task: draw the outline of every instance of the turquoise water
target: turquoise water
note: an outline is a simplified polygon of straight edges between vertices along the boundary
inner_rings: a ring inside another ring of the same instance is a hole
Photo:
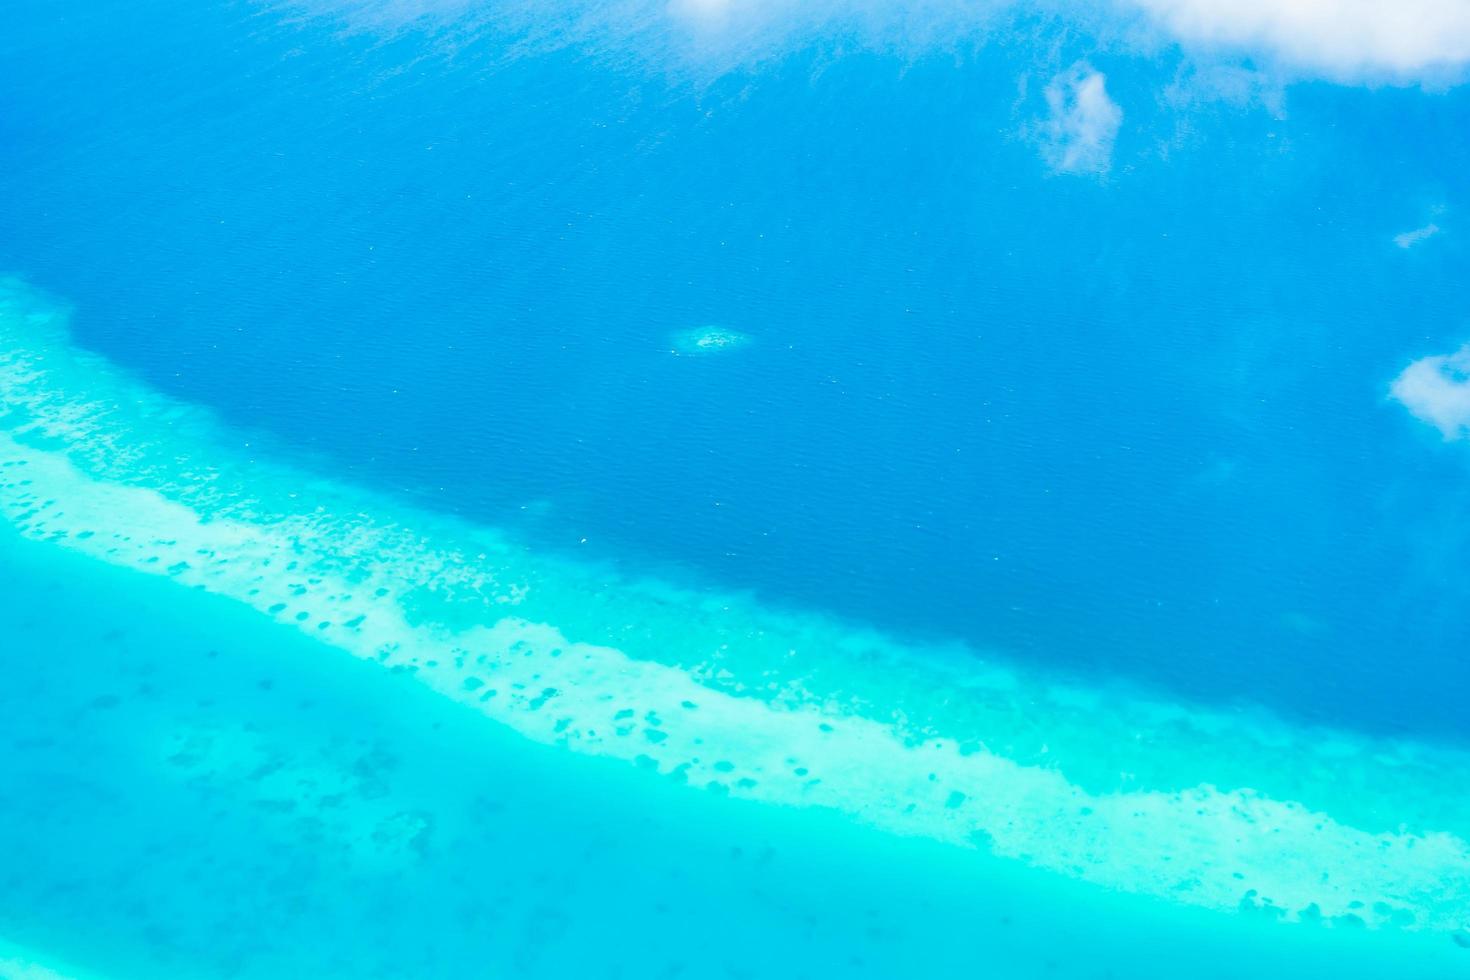
[[[1470,976],[1470,612],[1469,433],[1458,187],[1468,155],[1452,25],[1385,49],[1348,30],[1306,50],[1263,26],[1234,48],[1148,10],[817,4],[494,7],[455,3],[87,4],[68,12],[21,0],[0,51],[0,578],[0,977],[1426,977]]]
[[[532,744],[383,670],[327,656],[317,645],[218,598],[180,595],[174,584],[125,572],[6,534],[3,571],[27,583],[24,607],[8,604],[3,627],[17,640],[4,698],[8,745],[25,733],[25,758],[6,757],[5,934],[40,957],[75,964],[68,976],[784,976],[1000,975],[1078,977],[1273,975],[1444,978],[1463,966],[1458,948],[1399,935],[1279,927],[1256,916],[1219,916],[1069,885],[969,851],[862,829],[836,814],[750,803],[696,791],[622,765]]]

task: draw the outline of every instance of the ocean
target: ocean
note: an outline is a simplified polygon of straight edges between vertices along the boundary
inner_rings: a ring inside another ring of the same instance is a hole
[[[437,0],[10,2],[0,36],[0,829],[0,977],[144,980],[167,977],[1470,977],[1470,340],[1459,217],[1470,156],[1470,97],[1438,49],[1302,47],[1265,30],[1217,39],[1133,8],[841,0],[541,5]]]

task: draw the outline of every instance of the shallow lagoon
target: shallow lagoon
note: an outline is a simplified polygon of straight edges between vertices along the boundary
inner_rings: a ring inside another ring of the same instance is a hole
[[[73,966],[81,978],[348,976],[702,977],[790,976],[1082,977],[1294,975],[1439,980],[1465,968],[1463,952],[1443,938],[1281,925],[1257,916],[1223,916],[1079,886],[971,852],[857,828],[840,815],[734,801],[614,762],[535,745],[397,676],[333,653],[226,601],[19,539],[6,531],[0,555],[9,588],[0,614],[10,645],[2,717],[7,816],[0,828],[7,859],[0,929],[10,941]]]

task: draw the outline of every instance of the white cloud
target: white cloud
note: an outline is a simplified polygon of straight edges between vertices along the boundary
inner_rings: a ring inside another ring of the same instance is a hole
[[[1425,357],[1412,363],[1390,385],[1390,395],[1402,404],[1417,418],[1438,428],[1446,440],[1470,438],[1470,344],[1454,353]]]
[[[1301,73],[1342,80],[1382,77],[1401,80],[1419,80],[1457,72],[1470,61],[1470,4],[1464,0],[1124,0],[1146,12],[1185,45],[1227,46],[1256,57],[1276,61]]]
[[[1124,114],[1106,92],[1106,77],[1083,62],[1079,62],[1052,79],[1044,93],[1050,113],[1038,130],[1047,162],[1054,170],[1064,173],[1099,173],[1110,167],[1114,141]]]
[[[1420,228],[1398,234],[1393,239],[1395,244],[1402,249],[1408,249],[1438,233],[1440,229],[1438,225],[1432,222]]]
[[[730,31],[756,25],[797,27],[786,34],[794,38],[810,32],[852,36],[853,28],[869,42],[906,48],[927,42],[939,46],[982,33],[1008,10],[1024,18],[1037,14],[1068,23],[1094,36],[1101,47],[1140,45],[1146,51],[1160,34],[1196,53],[1224,51],[1286,70],[1286,75],[1345,81],[1439,82],[1457,79],[1470,64],[1470,0],[1108,0],[1098,3],[1069,0],[665,0],[673,13],[716,19]]]

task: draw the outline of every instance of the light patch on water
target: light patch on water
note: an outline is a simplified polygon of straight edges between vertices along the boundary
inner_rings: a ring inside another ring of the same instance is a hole
[[[1440,229],[1438,225],[1432,222],[1421,227],[1395,235],[1393,240],[1396,246],[1402,249],[1408,249],[1422,242],[1439,233]]]
[[[1470,437],[1470,344],[1451,354],[1428,356],[1412,362],[1391,384],[1389,393],[1415,417],[1436,427],[1447,441]]]
[[[39,951],[25,948],[0,939],[0,980],[104,980],[99,975],[90,972],[83,973],[63,964]]]
[[[70,344],[61,309],[13,281],[0,284],[0,512],[22,535],[232,599],[337,651],[379,664],[534,741],[618,760],[708,791],[775,805],[823,808],[884,831],[979,849],[1068,878],[1194,906],[1300,921],[1456,933],[1470,917],[1470,820],[1462,785],[1470,760],[1448,748],[1297,727],[1259,714],[1222,712],[1053,681],[982,663],[973,651],[934,651],[817,615],[771,611],[745,599],[624,578],[596,566],[530,553],[498,532],[433,515],[275,463],[238,457],[241,441],[204,412],[167,399]],[[168,755],[202,773],[256,765],[259,749],[228,733],[199,732]],[[391,862],[431,830],[417,813],[385,810],[352,839]],[[285,774],[330,789],[348,776],[324,770]]]

